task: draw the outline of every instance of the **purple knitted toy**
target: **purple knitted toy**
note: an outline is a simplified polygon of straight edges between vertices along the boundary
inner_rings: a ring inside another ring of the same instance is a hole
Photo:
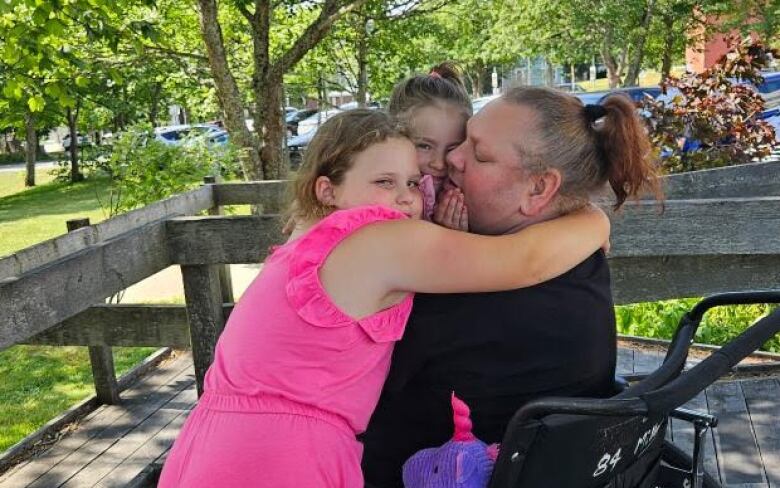
[[[472,426],[469,407],[453,393],[451,398],[455,428],[453,439],[439,447],[420,450],[405,462],[402,473],[405,488],[483,488],[487,487],[498,452],[497,444],[489,446],[475,437],[471,432]]]

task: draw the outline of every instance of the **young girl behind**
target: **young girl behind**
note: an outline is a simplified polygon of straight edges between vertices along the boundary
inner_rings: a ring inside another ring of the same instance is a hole
[[[472,113],[472,105],[457,67],[449,63],[442,63],[432,68],[428,75],[413,76],[398,83],[393,89],[388,106],[388,112],[406,125],[416,149],[418,167],[424,176],[421,186],[424,199],[424,218],[454,229],[468,230],[468,217],[462,194],[455,188],[444,188],[448,177],[446,159],[448,153],[464,141],[466,134],[466,124]]]
[[[204,393],[174,444],[161,475],[159,487],[363,487],[360,462],[363,447],[354,437],[365,429],[388,371],[393,345],[402,336],[412,305],[412,292],[463,292],[500,290],[532,285],[567,271],[600,247],[608,237],[609,222],[602,212],[589,208],[509,236],[487,237],[455,231],[419,220],[422,207],[415,147],[384,112],[355,109],[337,116],[322,125],[310,146],[295,185],[297,231],[267,258],[263,269],[236,305],[218,342],[213,363],[205,378]]]

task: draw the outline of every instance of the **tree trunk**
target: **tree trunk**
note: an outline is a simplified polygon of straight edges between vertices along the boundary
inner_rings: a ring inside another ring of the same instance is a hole
[[[35,186],[35,166],[37,154],[37,147],[38,143],[35,125],[35,115],[28,111],[25,116],[26,142],[26,152],[25,156],[26,162],[26,169],[25,186],[30,187]]]
[[[483,94],[483,82],[485,66],[484,65],[484,61],[481,59],[476,59],[474,62],[474,68],[475,76],[473,76],[472,91],[474,97],[477,98],[481,97]]]
[[[159,115],[160,98],[162,90],[162,83],[158,82],[155,82],[152,91],[151,96],[149,116],[149,121],[154,128],[157,124],[157,119]]]
[[[85,178],[79,170],[78,154],[79,150],[79,142],[77,130],[77,123],[80,106],[81,101],[77,101],[75,109],[67,108],[66,112],[68,123],[70,138],[70,142],[69,149],[71,165],[71,182],[76,183],[81,181]]]
[[[263,143],[260,152],[265,178],[270,180],[283,179],[287,176],[287,168],[286,159],[283,151],[286,132],[285,125],[283,121],[282,98],[282,81],[270,77],[267,81],[261,85],[260,90],[255,92],[256,108],[255,123],[256,131],[261,134]]]
[[[358,70],[357,103],[358,107],[363,108],[367,105],[367,84],[368,80],[367,73],[367,40],[365,34],[359,34],[357,55],[358,61]]]
[[[607,70],[607,74],[610,88],[615,88],[619,85],[620,79],[619,67],[618,62],[612,54],[612,32],[609,28],[604,35],[604,40],[600,49],[601,55]]]
[[[665,15],[663,21],[666,33],[664,41],[664,46],[662,58],[661,75],[661,81],[668,79],[670,75],[672,65],[675,36],[673,31],[674,25],[674,18],[670,15]]]
[[[554,84],[554,67],[552,63],[549,59],[545,59],[545,85],[551,88]]]
[[[626,86],[634,86],[638,84],[638,79],[643,60],[645,43],[649,34],[650,25],[654,11],[655,5],[655,0],[647,0],[647,2],[636,44],[634,48],[623,85]]]
[[[215,82],[216,90],[220,104],[225,116],[225,126],[233,143],[241,149],[240,160],[245,180],[262,180],[264,176],[261,159],[253,138],[246,125],[244,118],[244,106],[236,81],[229,68],[220,25],[218,21],[216,0],[197,0],[200,8],[200,23],[201,33],[207,48],[210,69]]]

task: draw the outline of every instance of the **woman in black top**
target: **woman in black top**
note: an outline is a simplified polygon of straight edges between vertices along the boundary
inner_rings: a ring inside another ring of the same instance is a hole
[[[509,419],[528,400],[542,396],[608,396],[611,392],[616,362],[616,336],[608,265],[601,250],[568,273],[535,287],[499,293],[418,295],[403,339],[396,347],[390,372],[380,401],[363,439],[364,445],[363,469],[368,487],[401,487],[401,466],[416,450],[441,445],[452,436],[449,396],[452,390],[470,406],[475,435],[487,443],[500,442]],[[660,196],[646,133],[631,101],[615,95],[596,106],[585,106],[576,98],[551,89],[525,87],[514,89],[489,104],[469,121],[466,141],[448,155],[450,180],[464,193],[471,231],[484,234],[504,234],[566,213],[585,204],[609,182],[616,198],[615,208],[647,188]]]

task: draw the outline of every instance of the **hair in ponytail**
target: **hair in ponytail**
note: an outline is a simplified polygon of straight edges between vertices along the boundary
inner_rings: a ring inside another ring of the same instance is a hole
[[[615,193],[615,210],[619,209],[628,198],[636,198],[645,193],[651,193],[660,200],[662,195],[646,130],[631,100],[625,95],[617,94],[608,96],[600,105],[583,105],[578,98],[553,89],[538,87],[517,87],[503,95],[504,100],[532,108],[536,114],[536,143],[533,151],[524,152],[521,164],[533,171],[542,171],[553,167],[562,173],[559,203],[563,210],[570,210],[584,204],[608,182]]]
[[[457,66],[447,61],[433,67],[428,74],[412,76],[396,84],[392,92],[388,106],[388,113],[407,123],[414,110],[425,107],[449,104],[459,109],[465,118],[472,116],[472,105],[459,70]]]

